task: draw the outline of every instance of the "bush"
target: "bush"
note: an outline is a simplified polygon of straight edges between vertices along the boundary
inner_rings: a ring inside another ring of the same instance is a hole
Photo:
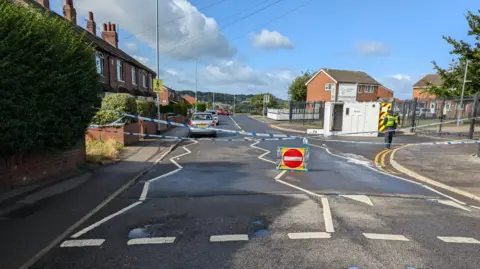
[[[197,111],[200,112],[204,112],[206,109],[206,104],[203,102],[198,102],[197,104],[196,102]]]
[[[95,111],[93,107],[98,106],[101,89],[94,56],[94,48],[83,41],[83,37],[75,33],[70,22],[51,16],[49,12],[42,12],[36,9],[0,0],[0,89],[2,89],[0,100],[0,114],[2,118],[0,125],[0,156],[50,149],[63,149],[73,146],[85,135],[85,131]]]
[[[137,113],[142,116],[145,117],[154,117],[156,114],[156,110],[155,103],[151,101],[137,100],[136,99],[137,109]]]
[[[101,104],[101,110],[94,116],[92,120],[92,124],[99,125],[103,125],[111,123],[122,117],[121,115],[112,111],[122,112],[135,115],[137,114],[137,105],[136,100],[132,95],[121,93],[116,94],[110,94],[104,97]],[[126,123],[130,123],[135,120],[131,118],[125,117],[120,122]]]
[[[86,158],[87,162],[96,163],[102,163],[103,161],[107,161],[118,160],[120,153],[120,149],[124,147],[114,139],[112,138],[105,140],[107,141],[93,140],[87,137],[86,144]]]
[[[180,103],[182,104],[172,104],[159,107],[162,114],[172,113],[181,115],[186,116],[188,112],[188,105],[186,104]]]

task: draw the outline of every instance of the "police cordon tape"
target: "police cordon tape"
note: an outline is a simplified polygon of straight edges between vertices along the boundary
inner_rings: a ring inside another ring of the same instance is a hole
[[[213,130],[220,132],[230,133],[239,135],[243,135],[255,137],[260,137],[281,138],[285,138],[300,139],[304,136],[297,136],[285,134],[262,133],[250,132],[230,130],[214,128],[207,128]],[[187,124],[178,123],[166,120],[161,120],[153,118],[144,117],[116,111],[109,111],[117,113],[126,117],[145,120],[145,121],[149,121],[164,124],[192,129],[203,129],[201,128],[196,128],[192,127]]]
[[[97,130],[101,132],[102,132],[122,134],[138,136],[141,136],[147,138],[160,138],[168,140],[191,140],[204,141],[202,140],[209,141],[229,141],[227,142],[234,141],[270,141],[289,140],[298,139],[297,137],[273,138],[261,138],[255,139],[248,137],[243,138],[239,139],[227,138],[196,138],[188,137],[174,136],[170,136],[151,134],[144,134],[133,132],[124,132],[109,130]],[[96,128],[91,128],[94,129]]]

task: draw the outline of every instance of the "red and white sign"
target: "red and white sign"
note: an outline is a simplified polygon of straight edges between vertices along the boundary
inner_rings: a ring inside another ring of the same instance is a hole
[[[286,166],[293,169],[297,168],[303,165],[303,161],[304,157],[302,151],[301,153],[298,149],[292,148],[294,149],[289,149],[286,151],[285,152],[282,157],[283,163]]]

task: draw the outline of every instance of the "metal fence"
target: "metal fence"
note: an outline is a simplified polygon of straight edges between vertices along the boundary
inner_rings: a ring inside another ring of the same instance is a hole
[[[270,118],[278,120],[287,120],[292,123],[296,123],[304,125],[309,125],[316,128],[323,128],[324,111],[325,107],[325,102],[320,102],[290,101],[287,109],[269,109],[268,112]]]
[[[480,120],[474,120],[473,118],[480,116],[480,106],[479,101],[480,95],[462,98],[457,97],[453,98],[431,99],[418,99],[394,102],[392,106],[392,110],[400,115],[400,123],[402,128],[411,127],[412,132],[427,134],[431,135],[476,138],[480,138]]]

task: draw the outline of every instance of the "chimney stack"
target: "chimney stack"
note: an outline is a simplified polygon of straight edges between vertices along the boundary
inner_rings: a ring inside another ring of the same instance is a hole
[[[50,9],[49,0],[36,0],[38,3],[47,9]]]
[[[73,0],[65,0],[65,4],[63,7],[63,9],[64,17],[75,24],[77,24],[77,16],[76,11],[73,5]]]
[[[94,35],[96,35],[96,24],[94,20],[94,16],[92,12],[89,12],[88,15],[87,26],[87,30]]]
[[[102,38],[113,46],[118,48],[118,35],[116,31],[116,25],[109,22],[108,25],[106,24],[103,25]]]

